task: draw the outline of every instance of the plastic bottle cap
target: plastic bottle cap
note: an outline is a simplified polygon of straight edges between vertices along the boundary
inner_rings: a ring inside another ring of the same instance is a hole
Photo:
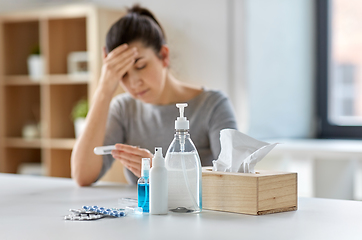
[[[142,162],[141,175],[144,177],[149,177],[150,163],[150,158],[142,158]]]
[[[189,122],[185,116],[184,118],[184,108],[188,106],[188,104],[186,103],[177,103],[176,106],[178,109],[179,107],[180,117],[177,117],[177,120],[175,122],[175,129],[185,129],[185,130],[189,129]]]
[[[161,166],[161,167],[165,166],[165,162],[162,152],[162,148],[160,147],[156,147],[155,150],[154,158],[152,160],[152,166]]]

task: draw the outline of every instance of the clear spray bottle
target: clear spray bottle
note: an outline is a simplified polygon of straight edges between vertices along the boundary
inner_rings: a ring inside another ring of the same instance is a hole
[[[185,116],[184,118],[184,108],[187,107],[187,103],[180,103],[175,105],[179,108],[180,115],[175,122],[175,128],[176,132],[173,140],[170,145],[166,154],[166,167],[168,171],[168,206],[170,211],[183,213],[200,212],[202,209],[202,176],[200,159],[197,150],[190,137],[189,130],[189,122]]]
[[[144,213],[145,212],[149,212],[149,178],[150,162],[150,158],[142,158],[142,162],[141,177],[139,178],[137,183],[138,187],[138,207],[142,207]]]

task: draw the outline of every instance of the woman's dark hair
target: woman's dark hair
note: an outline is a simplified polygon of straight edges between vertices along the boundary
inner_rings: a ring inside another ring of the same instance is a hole
[[[139,41],[143,43],[145,47],[152,47],[156,54],[160,52],[162,45],[166,44],[165,35],[163,30],[161,26],[152,13],[147,9],[143,8],[138,5],[134,5],[132,8],[128,9],[127,14],[120,19],[115,23],[113,25],[108,32],[106,38],[106,47],[107,53],[111,52],[115,48],[125,43],[130,43],[135,41]]]

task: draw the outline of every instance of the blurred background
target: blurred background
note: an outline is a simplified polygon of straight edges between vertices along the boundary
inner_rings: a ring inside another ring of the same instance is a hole
[[[11,29],[13,25],[18,29],[27,28],[24,20],[10,20],[13,13],[21,19],[21,12],[74,4],[92,4],[121,13],[125,7],[140,3],[154,12],[165,29],[171,52],[171,65],[175,75],[184,81],[223,91],[231,99],[237,118],[240,131],[260,140],[280,143],[256,168],[298,172],[299,196],[362,200],[362,140],[362,83],[360,67],[362,63],[362,28],[360,17],[362,3],[357,0],[175,0],[149,0],[145,1],[117,0],[70,1],[66,0],[0,0],[0,14],[7,16],[6,20],[2,20],[2,70],[0,82],[6,83],[2,89],[3,102],[2,159],[13,156],[22,151],[18,156],[28,155],[47,169],[39,171],[39,167],[29,173],[69,177],[69,169],[60,174],[51,174],[52,170],[67,162],[58,163],[60,158],[69,158],[74,137],[71,123],[66,127],[69,134],[63,135],[62,125],[57,125],[51,112],[47,115],[44,109],[48,105],[41,99],[48,97],[51,105],[60,106],[53,98],[62,91],[84,92],[83,96],[77,95],[63,112],[66,116],[54,115],[67,120],[74,104],[83,97],[90,99],[94,86],[88,82],[83,82],[75,87],[66,80],[44,86],[25,83],[18,85],[9,82],[11,77],[27,75],[26,70],[18,70],[7,62],[12,55],[6,46],[7,35],[16,36]],[[40,107],[29,113],[49,121],[51,126],[41,123],[40,143],[30,146],[20,140],[24,137],[24,122],[18,124],[14,131],[6,130],[12,116],[6,105],[14,100],[6,93],[11,92],[12,96],[26,91],[25,86],[32,88],[40,97],[33,97]],[[89,47],[91,36],[84,33],[86,43],[76,49],[64,48],[65,53],[86,51],[97,59],[102,40]],[[2,160],[0,167],[3,172],[22,172],[24,159],[11,167],[8,160]],[[74,22],[64,23],[62,27],[82,25],[88,32],[100,26],[86,18],[83,23],[73,18]],[[49,21],[47,31],[59,37],[68,31],[56,29],[59,24]],[[51,62],[47,70],[50,75],[69,74],[69,70],[60,70]],[[56,58],[57,45],[50,42],[46,52],[49,60]],[[103,39],[106,29],[93,32]],[[89,67],[99,68],[99,62]],[[39,43],[47,42],[40,37]],[[33,163],[27,167],[40,166]],[[61,64],[66,65],[65,56]],[[58,15],[53,9],[51,14]],[[11,21],[19,22],[15,26]],[[52,143],[47,145],[45,139]]]

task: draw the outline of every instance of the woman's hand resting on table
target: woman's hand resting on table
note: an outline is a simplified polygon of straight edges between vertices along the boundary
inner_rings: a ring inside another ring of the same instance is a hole
[[[134,146],[123,144],[115,144],[116,150],[112,150],[112,154],[113,158],[120,161],[123,165],[125,167],[128,169],[139,178],[141,175],[142,158],[153,158],[153,155],[149,150],[141,148]]]

